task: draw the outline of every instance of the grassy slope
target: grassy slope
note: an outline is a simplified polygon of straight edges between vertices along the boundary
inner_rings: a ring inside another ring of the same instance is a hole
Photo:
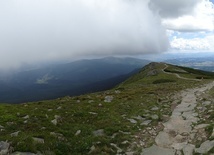
[[[151,115],[156,114],[159,116],[159,120],[153,120],[150,126],[157,126],[159,121],[163,119],[164,115],[170,115],[171,111],[170,103],[174,101],[170,98],[178,91],[187,88],[196,86],[208,81],[209,80],[203,80],[202,82],[182,80],[173,75],[164,74],[161,70],[166,66],[163,64],[150,64],[137,74],[121,84],[114,89],[103,92],[74,97],[66,97],[52,100],[16,105],[0,104],[0,125],[5,126],[0,132],[0,139],[6,141],[10,142],[15,151],[30,152],[37,152],[39,151],[44,154],[87,154],[92,146],[95,146],[95,150],[91,154],[115,154],[116,148],[110,144],[113,143],[125,150],[130,147],[132,142],[137,140],[133,136],[137,134],[147,126],[141,126],[139,121],[135,124],[127,120],[137,116],[141,116],[147,120],[150,119]],[[105,136],[94,136],[92,132],[100,129],[104,129]],[[33,140],[33,137],[42,138],[45,142],[44,144],[38,143]],[[115,98],[109,103],[105,103],[104,100],[106,96],[112,96]],[[61,116],[58,120],[58,124],[54,125],[51,121],[54,119],[55,115]],[[143,137],[147,140],[147,145],[151,145],[154,141],[148,137]],[[17,131],[21,131],[16,137],[12,137],[10,134]],[[150,110],[154,107],[158,107],[160,109],[154,112]],[[79,130],[81,130],[80,134],[75,137],[75,133]],[[127,140],[131,143],[129,144],[123,144],[121,143]],[[197,77],[199,72],[196,75],[192,73],[191,77]],[[55,136],[50,134],[52,132],[56,133]],[[22,118],[28,115],[30,118]],[[171,65],[169,69],[174,69]],[[126,132],[130,132],[130,134],[126,134]]]

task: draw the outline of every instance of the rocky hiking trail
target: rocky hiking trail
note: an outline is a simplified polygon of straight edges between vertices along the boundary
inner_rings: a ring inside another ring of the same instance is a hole
[[[213,106],[210,100],[202,102],[202,105],[199,104],[201,101],[205,92],[210,90],[214,85],[214,81],[199,88],[189,89],[181,92],[181,103],[175,107],[170,118],[167,122],[163,123],[164,130],[159,132],[155,139],[155,144],[152,146],[143,150],[142,155],[180,155],[184,154],[185,155],[191,155],[194,153],[203,154],[207,154],[214,146],[214,140],[210,141],[207,136],[204,130],[210,124],[200,124],[200,118],[201,120],[200,114],[207,110],[205,106],[207,105],[211,105],[211,108],[209,112],[213,113]],[[214,136],[214,132],[213,134],[210,136]],[[201,143],[197,146],[199,142]]]
[[[172,74],[176,76],[177,78],[185,80],[199,81],[202,81],[200,79],[196,79],[188,78],[183,77],[176,73],[172,73],[164,71],[169,67],[166,63],[165,65],[164,63],[165,67],[166,68],[162,69],[162,73],[163,72],[166,74]]]

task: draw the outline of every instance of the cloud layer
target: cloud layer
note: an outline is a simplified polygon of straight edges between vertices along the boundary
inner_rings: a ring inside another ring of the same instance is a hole
[[[0,30],[0,68],[19,66],[22,63],[56,60],[66,58],[72,58],[76,56],[91,55],[100,55],[129,54],[127,55],[162,52],[167,50],[169,45],[165,30],[161,25],[160,19],[148,6],[149,1],[135,0],[131,1],[127,0],[69,0],[12,0],[8,1],[0,1],[0,17],[1,21]]]

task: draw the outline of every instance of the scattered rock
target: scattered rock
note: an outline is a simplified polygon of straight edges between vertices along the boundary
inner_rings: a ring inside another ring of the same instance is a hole
[[[55,115],[54,118],[56,119],[60,119],[62,117],[58,115]]]
[[[27,115],[22,118],[24,119],[29,119],[29,115]]]
[[[138,115],[137,117],[132,117],[134,118],[141,121],[145,120],[146,119]]]
[[[100,103],[100,104],[97,105],[100,107],[104,106]]]
[[[59,139],[60,140],[65,140],[64,136],[62,136],[64,135],[60,133],[50,132],[50,136],[51,135]]]
[[[98,129],[100,130],[93,131],[93,135],[96,136],[103,136],[104,134],[104,130],[102,129]]]
[[[95,101],[93,100],[89,100],[88,103],[93,103]]]
[[[98,114],[94,112],[89,112],[89,114],[96,115]]]
[[[78,130],[75,134],[75,136],[78,136],[81,132],[81,130]]]
[[[56,118],[51,121],[54,125],[57,125],[59,120],[61,117],[62,116],[56,115],[53,117]]]
[[[14,124],[14,122],[7,122],[7,125],[10,126]]]
[[[151,117],[154,121],[155,120],[159,119],[159,116],[155,114],[156,115],[151,115]]]
[[[10,134],[12,138],[13,137],[17,137],[20,131],[18,131]]]
[[[214,138],[214,129],[213,127],[213,131],[211,135],[211,138]]]
[[[122,93],[118,90],[115,90],[116,95],[117,94],[118,94]]]
[[[33,137],[33,139],[36,143],[40,143],[44,144],[44,139],[40,138]]]
[[[121,148],[119,148],[116,144],[112,143],[109,144],[117,149],[117,153],[119,153],[123,152]]]
[[[46,128],[47,127],[42,127],[41,130],[45,130]]]
[[[129,120],[131,123],[136,124],[137,122],[137,121],[133,119],[126,119]]]
[[[57,125],[57,119],[55,119],[50,122],[53,123],[55,125]]]
[[[148,125],[153,121],[151,120],[147,120],[143,122],[139,125]]]
[[[158,107],[154,107],[150,109],[153,111],[156,111],[160,109]]]
[[[63,108],[60,106],[56,109],[59,110]]]
[[[8,155],[10,151],[9,148],[10,148],[10,144],[6,142],[2,141],[0,143],[0,155]]]
[[[104,102],[110,103],[110,101],[111,103],[114,97],[112,96],[106,96]]]
[[[48,109],[49,112],[53,111],[53,109]]]
[[[124,141],[120,144],[128,144],[130,142],[126,140],[127,141]]]
[[[90,154],[96,149],[94,145],[90,148],[89,154]]]
[[[4,127],[0,125],[0,129],[4,129]]]

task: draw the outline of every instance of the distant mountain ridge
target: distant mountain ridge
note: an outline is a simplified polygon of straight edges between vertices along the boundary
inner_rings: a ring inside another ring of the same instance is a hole
[[[105,90],[113,87],[132,75],[140,68],[141,68],[150,62],[148,60],[144,60],[132,58],[125,58],[108,57],[100,59],[81,60],[65,64],[56,65],[38,69],[34,70],[20,72],[8,77],[5,79],[0,81],[0,102],[18,103],[22,102],[42,100],[55,98],[68,95],[78,95],[86,93]]]

